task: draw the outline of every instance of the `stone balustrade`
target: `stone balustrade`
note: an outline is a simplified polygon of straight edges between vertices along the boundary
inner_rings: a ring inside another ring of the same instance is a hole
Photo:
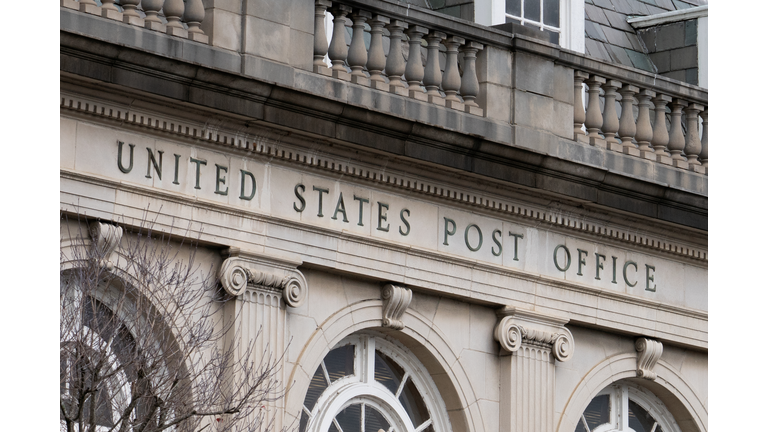
[[[93,0],[61,0],[61,6],[68,8],[160,32],[170,35],[188,39],[207,44],[209,43],[209,38],[201,27],[206,14],[202,0],[101,0],[101,7]]]
[[[153,31],[210,44],[209,48],[185,51],[199,63],[323,96],[441,128],[454,129],[492,141],[572,160],[616,166],[615,152],[638,160],[621,159],[654,172],[655,163],[705,176],[708,172],[708,90],[639,70],[605,62],[553,45],[522,27],[514,34],[462,20],[394,0],[314,0],[301,10],[291,10],[291,3],[276,3],[273,9],[252,8],[243,12],[225,2],[212,1],[203,7],[203,0],[101,0],[61,0],[62,7],[79,11],[78,16],[91,20],[110,19],[142,27],[135,32]],[[151,51],[161,44],[147,42],[145,48]],[[568,146],[581,146],[578,152]]]
[[[476,115],[484,116],[484,109],[477,101],[480,90],[476,65],[478,52],[484,49],[485,45],[459,34],[446,32],[436,26],[427,26],[409,20],[406,7],[403,14],[390,12],[386,14],[356,6],[354,2],[342,2],[326,0],[315,0],[314,60],[313,65],[314,72],[380,90]],[[330,43],[326,38],[324,15],[329,12],[333,17],[333,29]],[[347,45],[345,38],[348,21],[352,23],[351,42]],[[388,33],[389,49],[385,54],[383,41],[385,29]],[[369,27],[370,41],[367,49],[365,42],[365,26]],[[326,54],[331,63],[330,68],[324,61]],[[422,46],[426,52],[426,62],[422,58]],[[407,42],[407,50],[403,50],[403,42]],[[441,70],[441,59],[444,66]]]
[[[683,97],[649,86],[645,88],[628,83],[624,83],[605,74],[598,74],[575,70],[574,75],[574,140],[611,151],[615,151],[704,174],[708,174],[708,136],[707,107],[704,101]],[[582,102],[582,87],[586,87],[587,107]],[[619,101],[621,115],[617,115],[617,101]]]

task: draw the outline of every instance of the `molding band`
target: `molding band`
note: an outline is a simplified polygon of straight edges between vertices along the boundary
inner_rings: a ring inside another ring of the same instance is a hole
[[[381,293],[381,297],[383,301],[382,312],[382,326],[400,330],[404,328],[404,324],[401,320],[412,299],[412,290],[391,284],[387,284],[382,287]]]
[[[640,377],[651,380],[655,380],[657,378],[657,374],[653,370],[655,366],[662,354],[663,350],[663,346],[661,342],[652,339],[644,338],[640,338],[636,340],[635,347],[638,353],[637,358],[637,376]]]
[[[227,293],[235,297],[243,294],[249,286],[266,288],[281,291],[286,305],[295,308],[301,306],[306,298],[308,287],[305,277],[297,268],[302,262],[289,262],[242,251],[238,248],[229,248],[222,252],[225,256],[229,254],[229,258],[225,259],[219,271],[219,278],[224,289]]]

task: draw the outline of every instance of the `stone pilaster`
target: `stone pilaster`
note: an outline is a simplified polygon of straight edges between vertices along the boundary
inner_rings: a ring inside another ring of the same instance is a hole
[[[555,381],[556,361],[564,362],[572,357],[574,350],[573,336],[564,326],[569,320],[511,307],[506,307],[496,312],[500,319],[494,331],[494,337],[500,344],[500,408],[499,430],[505,432],[549,432],[555,429],[554,406],[556,386]]]
[[[272,363],[279,363],[286,350],[287,307],[298,307],[305,301],[307,290],[307,282],[303,275],[297,268],[301,263],[284,260],[244,252],[236,248],[229,248],[222,253],[227,256],[219,271],[219,278],[223,288],[231,297],[225,304],[225,323],[230,324],[225,340],[226,349],[233,346],[235,357],[247,356],[249,361],[261,369]],[[258,410],[254,415],[266,415],[266,419],[274,419],[275,430],[282,430],[284,414],[284,399],[275,394],[264,395],[268,401],[262,410]],[[231,385],[224,391],[236,391],[237,385],[243,379],[238,375],[242,371],[231,371],[232,375],[227,380]],[[279,381],[276,392],[283,388],[285,379],[283,367],[274,370],[274,378]]]

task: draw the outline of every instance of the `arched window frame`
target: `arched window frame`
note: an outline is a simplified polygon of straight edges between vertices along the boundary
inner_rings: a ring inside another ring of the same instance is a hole
[[[304,405],[303,410],[310,417],[305,432],[327,432],[339,412],[346,407],[358,403],[363,403],[377,409],[391,425],[390,431],[421,432],[431,425],[435,432],[451,432],[446,407],[434,382],[425,368],[412,353],[398,342],[385,338],[375,332],[361,332],[344,338],[333,349],[351,344],[356,345],[353,375],[348,375],[333,382],[323,391],[311,411]],[[383,385],[374,379],[375,353],[378,349],[403,368],[405,374],[396,395],[392,393]],[[429,420],[419,425],[413,425],[404,407],[400,404],[398,397],[408,379],[412,381],[423,400],[430,415]]]
[[[608,395],[610,399],[609,423],[602,424],[594,429],[588,429],[583,413],[579,421],[587,432],[636,432],[628,426],[628,403],[630,399],[644,409],[652,416],[658,425],[655,429],[661,428],[665,432],[681,432],[672,415],[661,400],[648,390],[635,384],[625,381],[620,381],[607,386],[594,397]]]

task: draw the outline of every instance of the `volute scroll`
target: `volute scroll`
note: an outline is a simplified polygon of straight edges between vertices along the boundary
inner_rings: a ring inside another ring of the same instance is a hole
[[[293,308],[300,307],[306,299],[308,287],[305,277],[297,268],[301,263],[268,257],[251,253],[246,253],[236,248],[229,248],[222,253],[230,256],[225,259],[219,271],[219,279],[225,291],[230,295],[236,297],[244,294],[249,287],[254,288],[259,287],[281,291],[283,299],[286,305]]]

